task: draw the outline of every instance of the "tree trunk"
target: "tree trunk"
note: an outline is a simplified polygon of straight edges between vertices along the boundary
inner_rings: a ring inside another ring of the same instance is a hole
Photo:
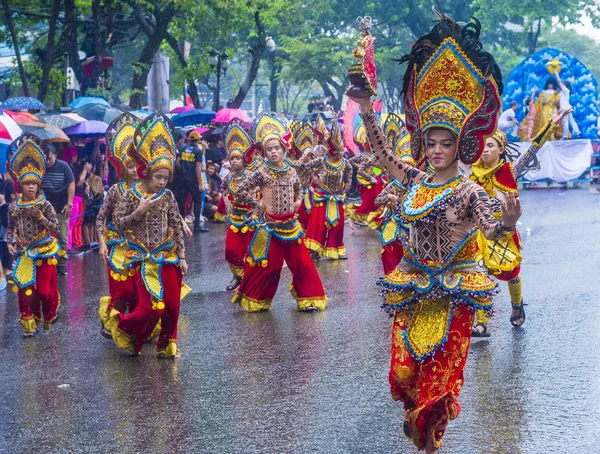
[[[79,57],[78,33],[77,18],[79,13],[76,8],[74,0],[64,0],[66,37],[67,43],[67,51],[69,56],[70,64],[77,79],[80,85],[80,91],[82,95],[85,93],[89,85],[89,81],[84,72]]]
[[[50,77],[50,73],[54,60],[56,27],[58,15],[60,11],[61,0],[54,0],[51,13],[51,16],[49,20],[49,24],[48,35],[44,58],[42,66],[42,77],[40,85],[40,90],[37,98],[43,103],[48,92]]]
[[[528,34],[528,48],[529,54],[527,55],[531,55],[536,52],[537,44],[541,31],[542,23],[542,18],[538,18],[537,23],[537,29],[534,33],[533,29],[534,29],[533,21],[530,25],[530,30]]]
[[[232,103],[232,108],[239,108],[243,102],[253,83],[256,78],[259,68],[262,55],[265,49],[266,39],[265,26],[261,20],[259,11],[255,11],[254,18],[257,30],[257,43],[253,48],[249,50],[252,56],[252,60],[245,79]]]
[[[188,70],[189,66],[187,61],[176,39],[171,35],[167,33],[166,40],[175,53],[186,74],[186,79],[188,91],[188,94],[192,100],[195,108],[200,108],[200,102],[197,88],[196,84],[194,80],[193,74],[190,74]]]
[[[279,76],[281,72],[282,68],[281,64],[276,61],[275,54],[275,50],[269,54],[270,72],[270,94],[269,98],[270,104],[270,110],[277,113],[277,96],[279,81]]]
[[[8,28],[9,28],[15,54],[22,83],[23,92],[24,96],[28,97],[30,96],[28,83],[27,78],[21,57],[20,53],[18,40],[12,19],[12,13],[9,8],[8,0],[2,0],[2,3]]]
[[[319,82],[323,90],[326,97],[332,96],[333,106],[335,111],[339,111],[341,109],[342,99],[344,94],[346,90],[345,86],[337,83],[330,78],[327,82]],[[335,94],[332,90],[330,86],[334,87],[335,91]]]
[[[137,69],[134,73],[132,84],[132,93],[130,97],[130,107],[135,110],[141,109],[148,75],[152,62],[162,43],[168,37],[168,27],[170,22],[177,11],[174,2],[171,2],[161,11],[157,9],[154,14],[156,25],[146,43],[137,62]],[[140,24],[146,33],[149,29],[147,25]]]

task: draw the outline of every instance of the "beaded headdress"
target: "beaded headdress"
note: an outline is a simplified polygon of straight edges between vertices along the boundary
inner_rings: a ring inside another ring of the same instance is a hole
[[[383,131],[388,141],[388,145],[393,149],[393,145],[397,138],[403,135],[405,131],[404,127],[404,123],[400,116],[391,112],[387,117],[383,126]]]
[[[253,143],[251,139],[244,129],[238,124],[234,122],[227,130],[225,137],[225,144],[228,155],[228,158],[235,156],[241,157],[246,163],[247,154],[252,148]]]
[[[447,15],[440,15],[440,20],[429,33],[418,40],[413,47],[410,54],[404,56],[399,61],[409,63],[404,79],[404,87],[407,127],[411,134],[411,145],[413,157],[418,163],[424,159],[424,133],[433,128],[445,128],[457,136],[458,156],[465,164],[472,164],[479,158],[483,150],[486,138],[490,136],[496,128],[501,105],[502,77],[500,70],[493,57],[483,50],[479,38],[481,26],[478,21],[460,25]]]
[[[141,179],[148,179],[155,171],[162,169],[169,169],[172,179],[174,171],[175,153],[174,127],[170,120],[164,115],[160,113],[156,113],[149,116],[140,123],[135,131],[133,140],[134,146],[129,149],[131,156],[135,159],[138,164],[138,174]]]
[[[343,151],[344,147],[344,143],[342,133],[340,129],[338,121],[334,120],[331,127],[330,136],[328,140],[328,148],[329,154],[334,154],[341,150]]]
[[[508,142],[507,143],[507,138],[505,133],[501,130],[500,129],[496,129],[492,135],[492,139],[493,137],[498,143],[501,149],[503,150],[505,149]]]
[[[410,165],[415,166],[416,163],[412,156],[411,152],[410,133],[405,133],[404,135],[400,136],[395,140],[393,148],[394,154],[402,160]]]
[[[292,149],[296,159],[299,159],[302,155],[307,149],[315,147],[317,141],[311,124],[306,122],[300,124],[294,131],[293,143],[293,147]]]
[[[125,178],[127,165],[133,158],[127,153],[133,142],[134,132],[139,124],[139,119],[128,112],[125,112],[113,120],[109,126],[105,135],[107,147],[107,158],[115,169],[119,178],[121,179]]]
[[[313,127],[315,135],[318,141],[320,141],[324,140],[325,134],[327,132],[327,128],[324,120],[322,116],[323,115],[317,115],[315,122]]]
[[[44,153],[41,148],[41,140],[32,134],[28,133],[24,133],[9,145],[7,152],[7,161],[6,166],[9,173],[16,185],[21,185],[27,183],[36,183],[40,186],[46,167],[46,161]]]
[[[276,113],[267,112],[261,114],[254,120],[252,129],[253,133],[253,138],[256,145],[261,145],[264,150],[265,143],[272,139],[278,139],[284,148],[289,149],[291,146],[290,142],[292,137],[290,132],[284,122],[280,119]]]
[[[371,149],[366,130],[364,124],[360,124],[359,126],[355,128],[354,133],[354,141],[359,148],[361,152],[370,152]]]

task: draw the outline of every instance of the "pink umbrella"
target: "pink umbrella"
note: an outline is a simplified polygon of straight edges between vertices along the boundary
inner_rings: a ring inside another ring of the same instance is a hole
[[[211,128],[199,127],[197,128],[193,128],[193,130],[198,132],[198,133],[202,135],[203,134],[211,130],[209,129]]]
[[[170,113],[176,114],[180,113],[194,110],[196,108],[192,105],[190,106],[180,106],[175,108],[170,111]]]
[[[4,113],[0,109],[0,138],[10,140],[14,140],[19,137],[22,132],[21,128],[18,125],[11,117]]]
[[[235,119],[239,119],[241,121],[245,123],[251,123],[252,121],[250,117],[242,110],[238,109],[225,108],[218,111],[216,114],[215,118],[210,121],[213,123],[229,123]]]

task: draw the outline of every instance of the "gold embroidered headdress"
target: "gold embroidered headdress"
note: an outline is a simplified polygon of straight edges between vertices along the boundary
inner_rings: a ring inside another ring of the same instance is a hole
[[[310,148],[311,149],[315,147],[317,140],[314,134],[311,124],[306,122],[299,125],[294,132],[293,143],[293,149],[296,159],[299,159],[306,150]]]
[[[261,145],[264,150],[265,143],[272,139],[278,139],[284,148],[289,149],[291,146],[291,133],[283,121],[274,113],[267,112],[259,115],[254,121],[252,130],[255,144]]]
[[[393,149],[393,145],[397,138],[403,135],[405,131],[404,127],[404,123],[400,116],[393,113],[389,113],[386,119],[383,127],[383,131],[388,141],[388,145]]]
[[[318,141],[320,141],[324,140],[327,129],[325,122],[322,116],[322,115],[317,114],[317,115],[313,128],[316,137]]]
[[[465,164],[472,164],[479,158],[483,150],[486,138],[492,134],[497,126],[498,114],[501,108],[502,76],[498,66],[491,55],[483,50],[479,40],[480,24],[476,19],[468,24],[460,25],[447,15],[441,15],[439,22],[429,33],[417,40],[410,53],[398,61],[409,63],[404,79],[404,88],[406,112],[406,125],[411,134],[411,145],[413,157],[419,164],[424,158],[424,133],[433,128],[445,128],[457,136],[458,156]]]
[[[328,148],[329,154],[334,154],[341,150],[343,151],[344,147],[344,143],[342,133],[340,129],[338,121],[334,119],[332,125],[328,142],[329,147]]]
[[[492,137],[496,140],[499,145],[499,147],[503,150],[505,149],[508,142],[507,143],[507,138],[505,133],[501,130],[500,129],[496,129],[492,135]]]
[[[394,143],[393,150],[396,155],[403,161],[413,166],[417,165],[415,161],[412,157],[411,150],[410,137],[410,133],[405,133],[405,134],[397,138]]]
[[[40,186],[46,167],[46,161],[45,156],[41,148],[41,140],[35,136],[29,133],[24,133],[9,145],[7,152],[7,169],[16,185],[21,185],[27,183],[36,183]]]
[[[241,157],[247,164],[247,154],[252,148],[252,140],[243,128],[238,124],[234,122],[227,130],[225,137],[225,144],[228,155],[228,159],[235,156]]]
[[[362,153],[367,152],[367,154],[371,150],[365,126],[361,123],[354,131],[354,140],[357,145]]]
[[[130,113],[125,112],[112,121],[107,130],[105,136],[107,147],[107,158],[115,169],[119,178],[121,179],[125,178],[127,165],[132,159],[128,152],[133,143],[134,132],[139,124],[139,119]]]
[[[164,115],[160,113],[156,113],[149,116],[140,123],[136,129],[134,135],[134,146],[130,148],[130,153],[138,164],[138,174],[141,179],[147,179],[156,171],[162,169],[169,169],[172,179],[174,171],[175,153],[174,127],[170,120]]]

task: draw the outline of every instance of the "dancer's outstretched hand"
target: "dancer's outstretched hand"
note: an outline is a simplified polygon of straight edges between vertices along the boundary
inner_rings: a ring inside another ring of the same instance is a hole
[[[189,271],[187,262],[185,258],[180,258],[178,265],[181,271],[182,275],[187,275]]]
[[[506,228],[513,228],[516,224],[522,213],[522,209],[519,198],[516,194],[510,192],[506,194],[506,200],[501,202],[502,210],[502,219],[503,223]]]
[[[563,110],[559,110],[552,118],[552,123],[556,125],[561,123],[564,117],[565,117],[571,113],[573,109],[572,107],[567,108],[569,109]]]
[[[108,263],[108,250],[106,244],[102,241],[100,242],[99,243],[99,255],[102,260],[102,261],[106,266]]]

